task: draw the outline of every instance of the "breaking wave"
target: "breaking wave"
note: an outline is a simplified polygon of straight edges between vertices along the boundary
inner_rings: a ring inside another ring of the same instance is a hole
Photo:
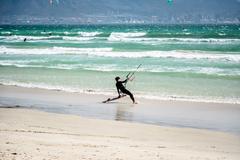
[[[21,35],[4,35],[0,36],[0,41],[5,42],[21,42],[26,38],[28,42],[40,41],[55,40],[59,40],[55,42],[60,42],[60,40],[69,41],[73,43],[79,41],[94,42],[93,40],[99,39],[104,40],[103,43],[114,42],[136,43],[151,44],[210,44],[239,44],[240,46],[240,39],[236,38],[186,38],[188,37],[183,38],[173,37],[175,38],[159,37],[148,37],[145,32],[135,32],[137,33],[131,32],[126,33],[124,32],[113,32],[109,35],[107,37],[97,36],[103,33],[101,32],[78,32],[78,35],[71,36],[67,31],[64,35],[47,35],[33,36],[25,35],[27,36]]]
[[[18,41],[22,42],[25,38],[28,40],[50,40],[57,39],[61,39],[61,36],[24,36],[14,35],[12,36],[6,36],[2,37],[4,36],[0,37],[5,40],[9,41],[20,42]]]
[[[142,37],[146,35],[146,33],[144,32],[135,32],[137,33],[133,32],[112,32],[108,38],[109,41],[116,41],[126,38],[131,38]]]
[[[84,70],[96,71],[107,72],[132,72],[135,70],[131,67],[127,66],[118,66],[110,64],[87,64],[71,63],[70,61],[66,64],[58,63],[54,62],[53,64],[51,60],[0,60],[0,66],[12,66],[22,68],[47,68],[54,69],[73,70],[77,69]],[[240,76],[240,71],[236,68],[230,68],[232,69],[225,68],[203,67],[177,67],[179,66],[173,67],[169,67],[158,65],[146,65],[148,66],[143,66],[137,71],[142,72],[163,73],[182,73],[203,74],[207,75],[228,76]]]
[[[97,53],[102,52],[108,52],[112,51],[112,48],[76,48],[64,47],[60,47],[42,48],[33,48],[29,49],[25,48],[8,48],[4,46],[1,46],[0,49],[0,54],[39,54],[37,55],[44,54],[89,54],[97,52]]]
[[[79,32],[77,33],[83,37],[92,37],[102,34],[102,32]]]
[[[131,42],[150,43],[158,42],[163,43],[197,43],[195,44],[202,43],[207,43],[218,44],[235,43],[240,43],[240,39],[227,39],[203,38],[156,38],[138,37],[134,37],[136,38],[130,37],[116,37],[118,36],[111,37],[111,35],[108,39],[108,41],[112,41],[127,42]]]
[[[75,41],[89,41],[95,39],[94,37],[73,37],[66,36],[62,37],[64,39],[62,40]]]
[[[171,51],[153,51],[127,52],[123,52],[113,51],[113,48],[80,48],[62,47],[40,48],[9,48],[1,45],[0,50],[0,54],[83,54],[95,56],[109,57],[113,57],[134,58],[142,58],[146,57],[159,58],[166,58],[187,59],[199,59],[220,60],[224,60],[229,61],[240,62],[240,55],[238,54],[234,54],[226,53],[222,54],[208,51],[209,52],[199,51],[183,51],[179,50]]]

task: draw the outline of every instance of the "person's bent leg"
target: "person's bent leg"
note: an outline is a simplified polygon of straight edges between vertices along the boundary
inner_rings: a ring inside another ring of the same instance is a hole
[[[127,90],[126,89],[124,93],[130,96],[130,97],[133,102],[134,104],[135,102],[135,100],[133,94],[129,91]]]

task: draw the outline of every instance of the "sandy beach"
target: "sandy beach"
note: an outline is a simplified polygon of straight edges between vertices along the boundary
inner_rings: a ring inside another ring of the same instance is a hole
[[[49,159],[107,159],[111,160],[114,159],[119,160],[138,159],[187,160],[222,160],[226,159],[233,160],[238,160],[240,157],[240,138],[239,134],[228,132],[222,132],[203,129],[197,129],[186,127],[170,127],[166,126],[145,124],[137,122],[133,123],[108,120],[102,120],[99,118],[88,118],[77,115],[67,114],[59,114],[40,111],[36,106],[53,103],[57,105],[67,106],[71,107],[69,104],[89,107],[93,105],[100,107],[104,104],[99,103],[101,99],[107,97],[102,95],[92,95],[71,93],[67,93],[60,91],[52,91],[40,89],[33,89],[1,85],[1,91],[0,128],[0,159],[6,160],[11,159],[34,159],[38,160]],[[185,105],[193,107],[199,103],[189,102],[163,102],[146,100],[142,100],[138,106],[132,106],[127,98],[117,102],[106,105],[110,108],[115,107],[120,104],[126,107],[139,107],[150,104],[160,106],[164,104],[169,107],[173,105],[181,107]],[[218,106],[222,111],[224,107],[238,107],[238,105],[222,104],[207,104],[206,102],[205,106],[210,107]],[[89,96],[95,98],[90,103]],[[15,97],[15,101],[9,101]],[[15,103],[19,103],[19,105],[12,105]],[[26,106],[30,105],[32,109]]]
[[[237,160],[240,156],[240,141],[239,136],[218,132],[213,132],[205,130],[154,126],[155,125],[135,124],[104,120],[87,119],[77,116],[56,114],[24,109],[1,108],[0,114],[1,126],[0,136],[1,144],[0,159],[6,160],[15,159],[23,159],[21,160],[34,159],[38,160],[47,159],[117,159],[115,160],[126,159],[164,159],[173,160],[177,159],[188,160],[223,160],[227,159],[232,160]]]
[[[240,13],[240,0],[160,0],[47,0],[43,1],[39,0],[0,0],[0,160],[240,160]]]

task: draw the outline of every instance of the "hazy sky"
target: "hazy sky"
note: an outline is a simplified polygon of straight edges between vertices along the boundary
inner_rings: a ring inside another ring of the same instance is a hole
[[[234,19],[235,18],[240,18],[240,0],[172,0],[171,4],[168,0],[0,0],[0,17],[5,16],[21,16],[44,17],[73,17],[96,16],[110,16],[120,15],[128,17],[131,16],[139,17],[150,16],[156,16],[162,18],[168,18],[173,16],[178,17],[189,17],[198,17],[202,15],[209,17],[228,18]]]

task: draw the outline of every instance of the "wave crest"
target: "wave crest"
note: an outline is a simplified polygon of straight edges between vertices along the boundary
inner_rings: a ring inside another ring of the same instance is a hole
[[[156,58],[166,58],[187,59],[200,59],[219,60],[223,60],[236,62],[240,62],[240,55],[238,54],[234,54],[226,53],[222,54],[214,52],[192,51],[183,51],[179,50],[167,51],[155,51],[127,52],[121,52],[113,51],[113,48],[80,48],[62,47],[40,48],[9,48],[4,46],[0,46],[0,54],[85,54],[95,56],[110,57],[137,58],[143,58],[147,57]]]
[[[83,37],[92,37],[102,34],[102,32],[79,32],[77,33]]]
[[[112,32],[108,38],[109,41],[116,41],[121,40],[125,38],[131,38],[142,37],[146,35],[146,33],[144,32]]]
[[[32,49],[24,48],[8,48],[4,46],[1,46],[0,49],[0,54],[87,54],[103,52],[111,52],[112,50],[112,48],[76,48],[64,47],[60,47],[42,48],[30,48]]]

